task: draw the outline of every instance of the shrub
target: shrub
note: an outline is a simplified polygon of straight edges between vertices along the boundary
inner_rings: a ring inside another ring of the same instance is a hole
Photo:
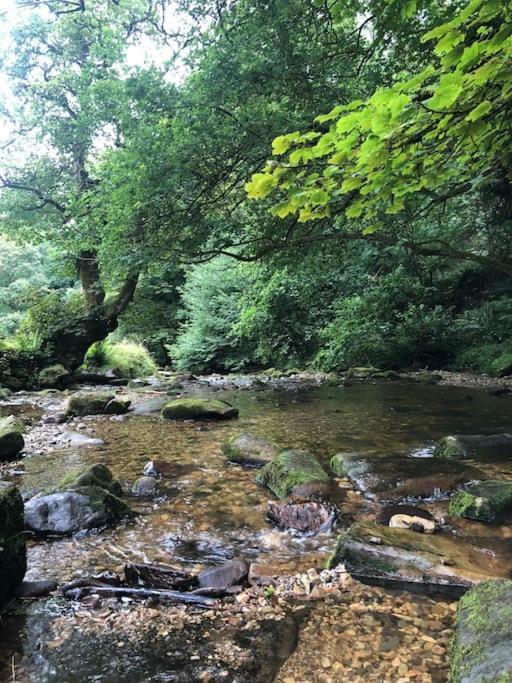
[[[127,340],[123,340],[119,342],[113,342],[106,340],[92,345],[86,355],[84,364],[86,368],[101,370],[112,369],[120,376],[126,378],[144,377],[153,374],[156,369],[155,363],[148,350],[142,345],[132,341]]]

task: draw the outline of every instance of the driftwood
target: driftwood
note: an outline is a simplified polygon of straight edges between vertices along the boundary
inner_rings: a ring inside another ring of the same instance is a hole
[[[173,567],[161,564],[142,564],[130,563],[125,565],[124,570],[125,582],[131,586],[135,586],[155,589],[188,590],[195,588],[198,584],[197,578],[189,573]]]
[[[142,588],[104,586],[97,586],[92,585],[68,589],[64,593],[64,597],[74,600],[79,600],[91,594],[99,595],[100,597],[113,598],[127,597],[146,600],[145,599],[152,598],[156,600],[189,604],[204,608],[214,608],[218,606],[218,600],[189,593],[184,593],[172,590],[162,590]]]

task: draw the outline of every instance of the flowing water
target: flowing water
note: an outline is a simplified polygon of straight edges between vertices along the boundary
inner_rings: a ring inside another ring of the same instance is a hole
[[[120,570],[126,561],[162,562],[185,566],[216,564],[236,555],[281,566],[283,573],[322,567],[334,541],[333,536],[302,537],[272,529],[264,519],[269,493],[254,482],[255,470],[226,463],[219,449],[223,441],[236,432],[248,431],[263,435],[282,446],[312,451],[327,467],[330,456],[339,451],[355,451],[378,455],[399,454],[423,457],[430,455],[434,441],[449,433],[494,433],[512,431],[512,399],[460,388],[423,385],[410,382],[364,383],[343,387],[323,386],[309,389],[218,392],[214,395],[239,407],[240,419],[227,422],[203,423],[162,421],[158,414],[130,414],[121,420],[102,417],[79,418],[87,433],[103,439],[104,446],[59,449],[23,458],[16,473],[9,475],[26,494],[54,486],[69,471],[98,461],[106,464],[128,492],[150,459],[164,460],[171,464],[171,476],[162,481],[162,497],[147,503],[129,497],[129,504],[142,513],[135,522],[101,532],[67,539],[29,542],[27,579],[54,578],[61,582],[109,569]],[[504,575],[512,557],[512,531],[508,523],[488,525],[460,521],[455,528],[469,550],[487,553],[494,558],[500,575]],[[347,520],[376,513],[376,505],[347,490],[343,510]],[[30,638],[26,622],[12,619],[4,623],[3,638],[12,636],[18,647]],[[479,464],[487,473],[512,479],[512,459],[503,462]],[[429,507],[442,514],[446,511],[446,502],[433,501]],[[37,410],[29,403],[16,410],[37,416]],[[150,394],[133,394],[135,404],[147,401]],[[48,438],[52,437],[52,426],[47,426]],[[135,676],[132,680],[151,680]]]

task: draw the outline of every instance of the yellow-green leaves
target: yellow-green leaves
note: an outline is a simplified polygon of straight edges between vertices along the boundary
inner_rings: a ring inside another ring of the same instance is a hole
[[[472,122],[477,120],[481,118],[487,114],[492,108],[492,104],[489,100],[485,100],[477,105],[465,118],[466,121],[470,121]]]

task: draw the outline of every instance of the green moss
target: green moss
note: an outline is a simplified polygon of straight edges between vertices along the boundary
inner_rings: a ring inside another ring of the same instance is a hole
[[[167,419],[183,420],[192,419],[229,419],[238,416],[238,409],[231,406],[226,402],[214,399],[189,398],[185,399],[177,399],[169,402],[162,408],[162,418]]]
[[[69,376],[69,372],[62,364],[55,364],[40,371],[38,375],[38,384],[42,387],[51,388],[63,385]]]
[[[98,370],[105,370],[112,369],[118,377],[128,378],[145,377],[156,373],[156,365],[149,351],[142,345],[131,341],[125,340],[118,342],[112,342],[108,340],[102,342],[98,342],[91,347],[86,355],[84,366]]]
[[[122,488],[118,480],[114,479],[110,470],[104,464],[98,463],[77,471],[70,473],[64,477],[53,491],[60,490],[68,490],[83,487],[97,486],[102,488],[117,496],[122,495]]]
[[[501,377],[506,376],[512,374],[512,353],[508,352],[502,354],[497,358],[491,362],[490,367],[490,374],[497,377]]]
[[[477,484],[471,485],[464,491],[457,493],[450,503],[449,508],[449,513],[453,515],[486,522],[491,522],[501,513],[512,507],[512,482],[506,481],[499,481],[489,480]]]
[[[441,439],[434,451],[434,457],[451,458],[464,458],[467,454],[465,448],[459,439],[455,436],[448,436]]]
[[[22,581],[26,570],[26,555],[24,529],[24,510],[23,501],[17,487],[7,482],[0,481],[0,604],[4,602],[9,596],[14,587]]]
[[[4,418],[0,418],[0,460],[7,460],[16,457],[19,452],[24,448],[24,439],[22,433],[22,428],[19,422],[12,416]]]
[[[98,486],[84,486],[80,487],[73,487],[73,491],[88,496],[93,510],[102,514],[103,518],[100,523],[108,526],[117,524],[120,520],[133,518],[136,514],[125,502],[105,489]]]
[[[304,451],[294,450],[288,450],[282,452],[271,462],[261,469],[256,478],[257,482],[269,488],[278,498],[284,498],[289,495],[295,487],[313,482],[329,482],[329,477],[317,459],[312,455]]]
[[[66,411],[69,414],[79,416],[103,414],[108,403],[115,398],[115,394],[111,392],[77,392],[69,397],[67,404]]]

